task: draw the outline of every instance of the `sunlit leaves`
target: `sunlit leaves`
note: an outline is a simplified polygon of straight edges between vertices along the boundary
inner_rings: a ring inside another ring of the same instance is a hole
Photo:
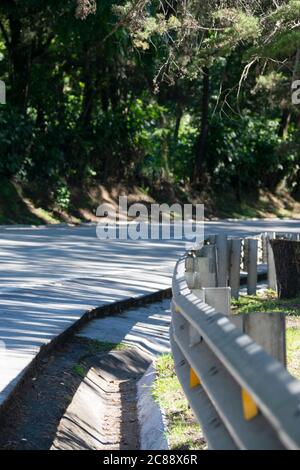
[[[76,17],[83,20],[87,18],[90,14],[95,14],[97,9],[97,7],[96,0],[77,0]]]

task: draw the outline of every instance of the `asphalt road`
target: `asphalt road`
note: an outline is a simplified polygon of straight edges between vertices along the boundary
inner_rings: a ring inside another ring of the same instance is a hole
[[[26,367],[37,353],[42,345],[50,341],[83,315],[86,310],[129,297],[135,297],[169,287],[175,261],[184,250],[186,242],[173,240],[98,240],[95,226],[70,227],[0,227],[0,340],[5,347],[0,355],[0,405],[10,392]],[[206,234],[223,233],[234,235],[248,235],[267,231],[300,232],[300,221],[252,220],[250,221],[226,221],[206,222],[205,227]]]

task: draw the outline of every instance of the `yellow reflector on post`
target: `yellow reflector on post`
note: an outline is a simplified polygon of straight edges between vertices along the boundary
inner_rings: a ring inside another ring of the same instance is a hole
[[[242,400],[244,417],[246,420],[250,420],[256,416],[257,416],[258,412],[258,410],[257,406],[255,402],[247,391],[248,390],[242,389]]]
[[[195,372],[191,367],[190,370],[190,388],[194,388],[199,385],[201,384],[201,382],[199,378]]]

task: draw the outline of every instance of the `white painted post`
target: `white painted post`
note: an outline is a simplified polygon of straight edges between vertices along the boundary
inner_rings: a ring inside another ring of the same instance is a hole
[[[205,302],[216,310],[216,311],[228,316],[231,314],[231,291],[230,287],[221,287],[216,288],[204,288],[204,294]]]
[[[194,259],[194,271],[195,269],[194,277],[194,281],[193,288],[212,287],[216,287],[216,251],[214,245],[206,245],[198,252],[198,256]]]
[[[253,238],[249,238],[247,241],[248,245],[248,264],[247,287],[247,291],[248,295],[255,295],[256,293],[257,281],[257,256],[258,244],[258,240]]]
[[[262,262],[266,264],[268,263],[268,253],[267,255],[268,249],[268,233],[266,232],[261,235],[262,239]]]
[[[231,313],[231,291],[230,287],[207,287],[209,288],[193,289],[193,293],[204,302],[219,312],[230,317]],[[190,325],[189,337],[190,339],[190,347],[197,344],[201,341],[201,336],[197,333],[192,325]]]
[[[285,314],[282,312],[255,312],[238,316],[243,316],[243,331],[251,337],[255,342],[261,346],[273,357],[282,363],[286,368],[286,345],[285,322]]]
[[[216,245],[217,267],[217,287],[227,287],[228,283],[228,252],[227,235],[220,234],[216,236]]]
[[[240,275],[241,253],[241,239],[235,238],[231,239],[229,269],[229,285],[231,288],[231,293],[232,297],[237,299],[239,297],[240,281]]]
[[[188,255],[185,260],[185,276],[188,287],[191,289],[194,287],[194,279],[195,275],[194,274],[195,263],[194,260],[196,259],[192,256]]]
[[[194,257],[192,256],[187,256],[185,260],[185,266],[186,272],[193,272],[194,270]]]
[[[267,243],[267,253],[268,273],[268,286],[269,288],[274,290],[275,292],[277,289],[277,282],[276,275],[275,262],[274,258],[273,251],[270,244],[270,239],[275,239],[276,237],[276,233],[274,232],[270,234],[268,234]]]

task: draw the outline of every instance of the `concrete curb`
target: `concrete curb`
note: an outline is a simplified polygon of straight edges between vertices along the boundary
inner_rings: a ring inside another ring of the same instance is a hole
[[[137,384],[137,410],[139,425],[140,447],[141,450],[167,450],[169,449],[167,437],[166,438],[167,430],[167,424],[164,412],[154,400],[151,393],[152,387],[156,377],[155,363],[152,363]]]
[[[91,320],[110,315],[117,315],[130,308],[134,308],[156,302],[167,298],[171,298],[172,294],[171,288],[169,288],[145,295],[129,298],[93,309],[84,313],[82,317],[75,322],[63,332],[53,339],[47,344],[42,346],[38,353],[27,367],[16,377],[9,393],[5,400],[0,405],[0,420],[4,418],[7,409],[8,409],[14,398],[21,390],[23,385],[35,375],[38,368],[42,366],[43,360],[50,355],[54,348],[61,345],[72,336],[83,326]]]

